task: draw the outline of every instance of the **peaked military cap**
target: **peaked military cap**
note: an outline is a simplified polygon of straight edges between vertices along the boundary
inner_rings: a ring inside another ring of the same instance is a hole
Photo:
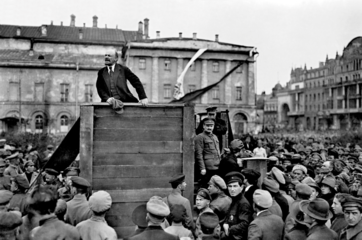
[[[82,188],[87,188],[91,186],[89,182],[85,179],[81,177],[76,176],[72,176],[74,177],[71,177],[72,184],[75,186],[84,187]]]
[[[59,172],[54,169],[48,168],[47,169],[46,167],[45,172],[51,175],[57,176],[58,174],[59,176]]]
[[[206,227],[204,228],[212,229],[216,228],[216,227],[219,223],[219,219],[217,215],[215,213],[211,212],[205,212],[201,214],[199,218],[200,218],[200,222],[201,226]]]
[[[168,182],[172,184],[175,183],[176,185],[176,183],[180,184],[181,183],[185,180],[185,175],[184,174],[180,175],[179,175],[173,178]]]
[[[246,179],[251,179],[255,180],[260,179],[258,178],[262,175],[261,174],[253,169],[244,169],[240,172],[245,176]]]
[[[244,180],[244,176],[239,172],[234,171],[232,172],[231,172],[225,175],[225,177],[227,184],[234,182],[243,182]]]
[[[7,205],[5,204],[9,203],[13,196],[13,193],[11,191],[5,190],[0,190],[0,205]]]

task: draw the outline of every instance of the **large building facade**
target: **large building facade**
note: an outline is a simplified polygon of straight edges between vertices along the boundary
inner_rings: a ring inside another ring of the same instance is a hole
[[[288,122],[287,127],[292,129],[299,130],[307,129],[312,130],[341,129],[357,129],[362,127],[361,95],[362,79],[362,37],[356,37],[350,41],[343,51],[341,55],[337,53],[334,59],[331,59],[327,56],[325,61],[321,62],[317,68],[296,68],[292,70],[290,80],[286,87],[282,88],[277,92],[278,100],[278,104],[285,107],[280,108],[278,112],[280,123],[287,112],[288,118]]]
[[[93,27],[77,27],[75,23],[75,16],[71,15],[70,26],[49,24],[35,27],[0,25],[0,105],[0,131],[6,132],[17,131],[23,131],[39,133],[44,132],[56,134],[66,134],[72,124],[79,116],[79,106],[84,102],[100,102],[95,86],[98,70],[104,66],[104,55],[106,51],[118,51],[121,57],[120,63],[125,64],[139,77],[144,85],[149,100],[153,103],[169,103],[172,99],[174,86],[178,77],[192,56],[201,48],[207,48],[206,52],[191,66],[184,79],[184,89],[186,93],[209,85],[217,81],[239,62],[243,62],[242,66],[221,83],[195,101],[196,107],[196,112],[202,112],[207,105],[215,105],[221,110],[229,109],[234,132],[243,133],[254,129],[256,116],[255,105],[256,63],[254,47],[223,43],[219,42],[217,37],[213,41],[197,39],[196,34],[191,38],[164,38],[148,39],[149,19],[138,23],[138,29],[134,31],[126,31],[116,28],[99,28],[97,22],[97,16],[93,17]]]

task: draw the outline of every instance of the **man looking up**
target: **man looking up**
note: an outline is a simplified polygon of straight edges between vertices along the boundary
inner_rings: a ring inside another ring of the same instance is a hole
[[[114,98],[123,102],[141,102],[145,107],[148,103],[148,100],[142,84],[138,77],[127,67],[119,64],[117,64],[118,58],[118,53],[109,51],[105,55],[105,67],[98,71],[98,76],[96,84],[97,90],[102,102],[108,102],[109,104],[113,104]],[[127,79],[136,90],[138,94],[140,101],[135,98],[130,91],[127,85]]]

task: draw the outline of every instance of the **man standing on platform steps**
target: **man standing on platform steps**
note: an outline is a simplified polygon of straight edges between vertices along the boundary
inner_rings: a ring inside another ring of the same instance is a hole
[[[165,203],[169,206],[171,212],[173,210],[173,206],[176,205],[180,205],[184,206],[186,210],[185,223],[185,224],[189,230],[193,231],[195,229],[195,225],[193,220],[191,206],[190,201],[186,198],[182,196],[182,191],[184,191],[186,187],[185,177],[186,176],[182,174],[173,178],[169,181],[173,189],[171,193],[165,198],[163,199]]]
[[[98,71],[98,76],[96,84],[97,90],[102,102],[106,102],[114,106],[116,102],[131,102],[135,103],[140,102],[144,106],[148,105],[148,100],[142,84],[138,77],[127,67],[119,64],[117,64],[118,58],[118,52],[107,52],[105,55],[105,67]],[[139,101],[132,94],[129,89],[127,85],[127,79],[138,93]]]

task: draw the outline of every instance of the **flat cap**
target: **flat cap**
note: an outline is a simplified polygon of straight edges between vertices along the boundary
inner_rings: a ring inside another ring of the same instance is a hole
[[[215,229],[219,223],[219,219],[217,215],[215,213],[211,212],[205,212],[201,214],[199,218],[200,222],[200,225],[208,229]]]
[[[347,196],[345,200],[346,200],[343,204],[342,202],[342,207],[344,208],[353,207],[357,207],[362,208],[362,199],[349,195],[350,196]]]
[[[213,185],[219,187],[219,188],[224,190],[227,189],[226,183],[225,182],[220,176],[216,175],[215,175],[213,176],[212,176],[208,184],[211,185]]]
[[[91,186],[89,182],[85,179],[81,177],[76,176],[72,176],[74,177],[71,177],[72,185],[75,186],[86,188],[90,187]]]
[[[243,149],[244,147],[244,146],[243,142],[239,139],[235,139],[231,141],[229,146],[231,150],[232,149]]]
[[[2,238],[3,239],[15,239],[11,237],[10,236],[9,231],[14,231],[14,230],[21,225],[23,221],[22,220],[21,213],[18,211],[4,211],[6,212],[2,212],[0,220],[0,230]],[[9,238],[6,237],[8,237],[9,235]]]
[[[241,182],[241,184],[244,180],[244,176],[239,172],[234,171],[232,172],[231,172],[225,175],[226,183],[228,184],[234,182]]]
[[[214,111],[218,108],[215,106],[208,106],[204,109],[207,111]]]
[[[8,160],[17,158],[19,154],[19,152],[17,152],[5,158],[7,159],[8,159]]]
[[[197,195],[202,197],[203,198],[207,200],[210,200],[211,202],[211,197],[209,192],[208,190],[204,188],[200,188],[198,191]]]
[[[253,169],[246,169],[248,168],[244,169],[240,172],[245,176],[245,178],[250,180],[250,179],[254,180],[258,180],[261,175],[261,174]]]
[[[185,179],[185,175],[183,173],[182,175],[178,175],[178,176],[172,178],[169,182],[169,183],[174,184],[178,183],[178,184],[182,183]]]
[[[48,146],[47,144],[47,149],[53,149],[55,147],[51,144],[49,144]]]
[[[265,177],[263,181],[263,183],[264,189],[265,189],[271,192],[275,193],[279,192],[279,185],[277,181],[268,177]]]
[[[89,199],[89,205],[90,209],[94,212],[99,213],[103,212],[109,209],[111,209],[110,208],[112,204],[112,199],[109,193],[105,191],[101,190],[102,191],[98,191],[92,194]]]
[[[312,188],[306,184],[302,183],[300,183],[296,185],[295,189],[298,194],[304,196],[310,196],[312,193]]]
[[[151,197],[149,201],[148,201],[146,205],[147,211],[151,214],[155,216],[162,217],[166,217],[170,214],[170,210],[169,208],[164,201],[161,200],[163,199],[157,196],[153,196],[155,197]]]
[[[315,158],[319,160],[322,160],[322,156],[321,158],[320,154],[316,153],[312,153],[314,154],[311,154],[311,158]]]
[[[283,185],[287,182],[285,182],[284,173],[279,169],[275,167],[274,167],[271,169],[271,173],[273,177],[279,184]]]
[[[140,227],[144,227],[144,228],[148,226],[148,224],[146,220],[147,211],[146,204],[141,204],[134,209],[132,213],[132,222],[136,225]]]
[[[293,154],[292,157],[293,160],[301,160],[302,156],[299,154]]]
[[[48,168],[46,168],[45,171],[46,173],[51,175],[58,176],[59,174],[59,172],[54,169]]]
[[[307,174],[307,168],[305,166],[298,164],[294,166],[292,170],[292,172],[297,171],[295,170],[300,170],[305,174]]]
[[[268,191],[259,189],[256,189],[253,195],[253,200],[255,204],[263,208],[268,208],[272,206],[273,200],[271,195]]]
[[[278,157],[274,156],[270,156],[268,159],[271,161],[278,161],[279,160]]]
[[[67,168],[63,171],[64,176],[65,175],[74,176],[78,176],[80,172],[80,168],[76,167],[69,167]]]
[[[11,191],[5,190],[0,190],[0,205],[7,205],[5,204],[9,203],[13,196],[13,193]]]
[[[322,184],[329,186],[332,189],[334,189],[336,185],[336,180],[334,176],[332,175],[326,175],[323,179],[321,183]]]

